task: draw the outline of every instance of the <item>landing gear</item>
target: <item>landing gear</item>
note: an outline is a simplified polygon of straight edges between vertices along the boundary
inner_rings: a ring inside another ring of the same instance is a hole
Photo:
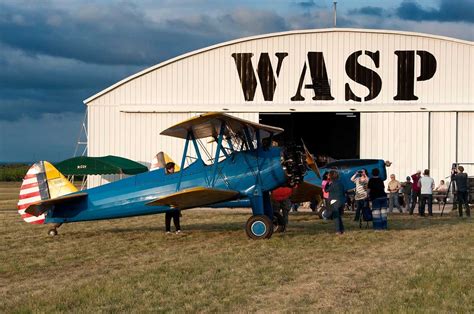
[[[273,233],[273,224],[271,220],[267,216],[263,215],[256,215],[249,218],[246,224],[246,232],[249,238],[254,239],[267,239],[271,237]]]
[[[281,233],[285,231],[286,230],[286,226],[285,221],[283,217],[280,213],[276,212],[274,212],[273,215],[274,215],[273,220],[273,232],[276,233]]]
[[[48,231],[48,235],[52,237],[56,236],[57,235],[58,235],[57,227],[58,228],[63,224],[54,224],[53,228]]]

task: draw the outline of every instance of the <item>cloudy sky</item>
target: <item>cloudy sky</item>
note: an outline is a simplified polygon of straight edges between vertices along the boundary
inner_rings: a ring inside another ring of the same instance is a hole
[[[152,0],[134,1],[76,0],[0,1],[0,162],[46,160],[57,161],[73,156],[85,110],[83,100],[122,79],[143,69],[183,53],[221,42],[247,36],[290,30],[332,27],[332,1],[324,0],[239,0]],[[442,35],[474,41],[474,0],[412,0],[406,1],[338,0],[338,27],[404,30]]]

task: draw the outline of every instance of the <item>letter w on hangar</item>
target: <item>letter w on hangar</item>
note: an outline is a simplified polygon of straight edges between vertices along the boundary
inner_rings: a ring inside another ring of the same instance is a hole
[[[281,142],[303,138],[311,153],[337,159],[348,158],[377,158],[394,161],[391,171],[401,178],[418,169],[430,168],[435,181],[448,177],[452,162],[471,162],[474,155],[474,42],[425,34],[394,31],[334,28],[268,34],[234,40],[188,53],[151,67],[124,79],[84,101],[87,108],[88,156],[118,155],[147,165],[157,152],[164,151],[180,164],[182,143],[158,134],[167,127],[203,112],[224,111],[245,119],[286,128]],[[104,178],[90,178],[89,187],[115,179],[112,175]],[[216,143],[203,143],[212,150]],[[468,173],[474,173],[474,169],[467,169]]]

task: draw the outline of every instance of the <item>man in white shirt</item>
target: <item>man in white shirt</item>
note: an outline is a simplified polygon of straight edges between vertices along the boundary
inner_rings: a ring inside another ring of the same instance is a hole
[[[432,210],[433,190],[435,186],[434,180],[429,175],[430,172],[429,169],[425,169],[423,174],[425,175],[419,180],[418,184],[421,190],[420,192],[420,196],[421,202],[419,212],[420,216],[425,216],[425,205],[427,201],[428,203],[428,212],[429,216],[433,216]]]

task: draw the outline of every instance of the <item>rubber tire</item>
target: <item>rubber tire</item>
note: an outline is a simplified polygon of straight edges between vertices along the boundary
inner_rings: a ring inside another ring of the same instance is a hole
[[[324,212],[325,208],[326,207],[322,206],[318,208],[317,209],[317,215],[318,215],[320,219],[324,219],[323,214],[323,210]]]
[[[248,237],[255,240],[262,239],[267,239],[271,237],[273,233],[273,224],[272,222],[267,216],[263,215],[254,215],[256,216],[251,216],[247,221],[245,230]],[[252,227],[256,222],[260,222],[264,224],[265,229],[263,233],[261,235],[257,235],[252,232]]]
[[[48,231],[48,235],[53,237],[57,235],[58,233],[56,229],[51,229]]]
[[[279,213],[274,213],[273,224],[273,232],[276,233],[281,233],[285,231],[286,229],[286,224],[285,224],[283,216]]]

